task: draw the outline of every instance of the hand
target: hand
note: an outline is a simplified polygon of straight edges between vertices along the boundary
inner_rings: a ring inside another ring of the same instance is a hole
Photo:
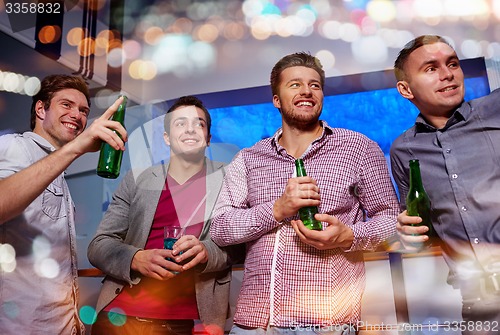
[[[120,97],[98,118],[93,121],[91,125],[72,141],[66,145],[73,150],[77,156],[79,156],[87,152],[94,152],[99,150],[103,141],[109,143],[114,149],[121,150],[125,150],[125,143],[127,140],[127,133],[124,127],[119,122],[110,120],[112,116],[117,110],[124,97]]]
[[[291,222],[292,226],[302,242],[312,246],[319,250],[325,250],[337,248],[350,248],[354,239],[354,234],[351,228],[341,222],[336,217],[326,214],[316,214],[315,218],[320,221],[329,223],[323,231],[319,231],[311,230],[304,226],[301,220],[292,220]]]
[[[180,265],[166,259],[168,257],[174,258],[171,250],[161,249],[150,249],[146,250],[139,250],[134,256],[132,260],[131,269],[140,273],[144,276],[160,280],[167,280],[173,278],[175,274],[183,271]]]
[[[423,247],[425,242],[429,240],[429,236],[424,234],[428,231],[428,227],[424,225],[420,226],[411,226],[418,224],[422,222],[421,218],[417,216],[408,216],[406,210],[398,215],[397,220],[396,228],[401,242],[407,251],[419,251]]]
[[[208,253],[204,244],[199,241],[199,239],[192,235],[184,235],[174,244],[172,252],[174,259],[177,263],[181,263],[186,260],[190,260],[187,263],[182,265],[183,272],[201,263],[206,263],[208,260]]]
[[[285,190],[282,196],[276,200],[273,206],[273,214],[277,222],[279,222],[288,217],[295,215],[300,208],[308,206],[319,206],[320,202],[320,196],[318,187],[315,180],[307,176],[303,177],[292,178],[288,180]]]

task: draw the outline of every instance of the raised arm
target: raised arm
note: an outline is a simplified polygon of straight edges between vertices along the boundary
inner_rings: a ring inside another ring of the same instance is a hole
[[[0,179],[0,225],[22,213],[30,203],[34,201],[52,181],[65,171],[68,166],[77,158],[87,152],[98,151],[103,140],[116,149],[124,150],[127,137],[126,131],[120,123],[109,119],[117,109],[121,102],[122,98],[120,98],[84,131],[72,141],[66,144],[46,157],[4,179]],[[121,136],[123,140],[113,131],[116,130]]]

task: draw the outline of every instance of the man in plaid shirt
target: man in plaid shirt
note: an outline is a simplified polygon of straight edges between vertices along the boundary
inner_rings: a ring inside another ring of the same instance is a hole
[[[332,128],[319,119],[323,101],[324,72],[318,59],[306,53],[296,53],[283,57],[270,72],[274,106],[281,112],[282,126],[273,137],[261,140],[252,147],[241,150],[228,167],[216,208],[211,230],[212,239],[221,246],[246,243],[247,249],[243,281],[237,304],[233,327],[230,334],[293,334],[297,333],[354,334],[360,317],[361,300],[365,285],[363,251],[372,250],[394,233],[399,205],[389,174],[385,157],[377,144],[363,135],[346,129]],[[316,218],[324,223],[324,231],[308,230],[298,218],[297,211],[304,206],[320,206]],[[295,177],[295,158],[303,158],[308,177]]]

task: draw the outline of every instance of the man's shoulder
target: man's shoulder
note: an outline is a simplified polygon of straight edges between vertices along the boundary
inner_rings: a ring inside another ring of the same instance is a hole
[[[272,146],[273,141],[273,137],[267,137],[269,138],[265,138],[258,141],[253,145],[247,148],[243,148],[240,152],[248,153],[252,153],[266,151],[270,150]]]
[[[498,107],[498,103],[500,103],[500,88],[497,88],[487,95],[468,101],[468,105],[469,103],[472,108],[487,108],[488,110],[487,111],[491,110],[490,109],[494,109],[496,115],[496,111]]]
[[[218,169],[222,168],[228,164],[223,162],[212,160],[207,158],[206,161],[207,166],[211,165],[213,169]]]
[[[334,145],[339,141],[344,142],[355,143],[362,146],[371,145],[377,143],[371,139],[367,136],[357,131],[352,130],[345,128],[330,128],[332,132],[330,136],[327,137],[327,140]]]
[[[19,138],[22,138],[22,134],[18,133],[9,133],[1,135],[0,136],[0,142],[1,144],[6,143],[13,143],[11,142]]]
[[[407,147],[407,143],[412,136],[409,135],[413,133],[415,133],[415,125],[413,125],[413,126],[408,129],[407,129],[400,134],[400,135],[395,138],[390,147],[390,156],[394,156],[395,155],[402,149]]]
[[[11,133],[5,134],[0,136],[0,152],[2,155],[6,155],[10,152],[11,153],[15,153],[16,156],[21,155],[28,149],[30,144],[34,144],[34,142],[28,137],[23,134],[19,133]]]

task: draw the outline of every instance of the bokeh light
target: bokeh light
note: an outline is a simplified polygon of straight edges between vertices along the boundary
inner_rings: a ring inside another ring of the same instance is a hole
[[[382,63],[386,61],[388,57],[388,50],[383,39],[378,36],[367,36],[354,41],[351,45],[351,49],[355,59],[360,63],[369,64],[373,64]]]
[[[135,60],[130,64],[129,69],[129,74],[133,79],[142,80],[150,80],[155,77],[157,73],[157,69],[155,63],[151,61]]]
[[[79,311],[79,315],[81,320],[84,324],[90,325],[94,324],[97,318],[97,314],[95,309],[90,306],[86,305],[81,307]]]
[[[15,250],[12,245],[8,244],[0,244],[0,267],[1,271],[3,271],[7,273],[13,272],[15,270],[16,266],[16,254]]]
[[[125,61],[126,56],[122,48],[113,48],[108,54],[108,63],[110,67],[119,67],[123,65]]]
[[[159,27],[155,26],[147,29],[144,35],[144,42],[145,42],[151,45],[156,45],[164,34],[162,29]]]
[[[54,43],[58,41],[61,37],[61,29],[59,26],[53,25],[49,25],[42,27],[43,28],[39,30],[38,37],[41,43],[46,44]]]
[[[118,308],[113,308],[108,312],[108,316],[109,320],[113,325],[118,326],[123,326],[126,322],[127,317],[126,317],[125,313],[122,309]]]
[[[91,38],[87,37],[87,38],[82,39],[78,45],[78,54],[83,57],[87,57],[94,53],[95,49],[95,41]]]
[[[397,15],[396,8],[393,2],[386,0],[373,0],[368,3],[367,8],[367,12],[370,17],[374,20],[378,22],[389,22],[395,19]]]
[[[213,42],[217,39],[219,35],[219,31],[217,27],[213,24],[209,23],[206,23],[196,28],[193,33],[196,39],[209,43]]]
[[[315,55],[320,61],[322,65],[325,70],[334,68],[335,64],[335,57],[333,53],[328,50],[319,50]]]
[[[36,261],[35,266],[35,272],[40,276],[46,278],[54,278],[58,276],[60,272],[60,267],[56,260],[52,259],[54,258],[47,257],[47,258],[40,259]]]
[[[0,91],[4,91],[26,95],[31,96],[35,95],[39,91],[40,87],[40,80],[36,77],[30,77],[15,73],[6,71],[0,71]]]
[[[79,27],[75,27],[75,28],[70,29],[68,33],[67,34],[66,39],[69,45],[73,46],[77,46],[81,41],[83,37],[85,34],[85,30]]]
[[[126,60],[127,59],[136,59],[141,55],[142,51],[142,47],[140,43],[138,41],[134,40],[128,40],[124,42],[123,43],[123,48]]]

